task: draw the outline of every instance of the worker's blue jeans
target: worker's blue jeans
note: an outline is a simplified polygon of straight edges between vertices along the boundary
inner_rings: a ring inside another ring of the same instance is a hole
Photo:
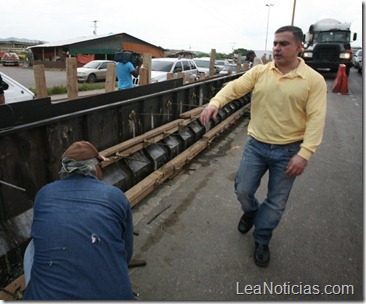
[[[255,228],[253,234],[255,241],[261,244],[268,244],[271,239],[273,231],[279,223],[285,208],[295,177],[285,175],[286,168],[291,158],[299,151],[301,142],[302,141],[284,145],[276,145],[260,142],[249,135],[235,180],[235,192],[240,203],[244,213],[254,213],[255,217],[254,224]],[[260,205],[255,195],[263,176],[268,171],[269,172],[268,183],[267,196]]]

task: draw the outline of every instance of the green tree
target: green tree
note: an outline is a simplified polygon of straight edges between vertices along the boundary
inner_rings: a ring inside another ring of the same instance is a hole
[[[237,53],[241,53],[242,56],[245,56],[246,55],[248,50],[244,48],[239,48],[235,50],[234,49],[234,53],[239,54]]]

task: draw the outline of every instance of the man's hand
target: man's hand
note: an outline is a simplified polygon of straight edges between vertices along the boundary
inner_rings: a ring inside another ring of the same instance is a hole
[[[218,113],[218,108],[212,105],[209,105],[201,112],[200,119],[203,125],[206,125],[209,121],[211,117],[211,116],[215,119]]]
[[[285,173],[288,176],[297,176],[301,175],[304,171],[306,166],[307,166],[308,160],[305,159],[298,155],[295,155],[290,161],[287,167],[287,169]]]

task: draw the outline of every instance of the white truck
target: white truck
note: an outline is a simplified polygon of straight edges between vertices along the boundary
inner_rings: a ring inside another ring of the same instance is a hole
[[[323,19],[311,25],[308,32],[305,37],[305,48],[302,53],[302,57],[309,66],[320,72],[328,71],[335,72],[338,70],[340,64],[346,64],[346,72],[348,76],[352,65],[351,38],[350,23],[344,22],[343,23],[334,19]],[[354,33],[353,38],[354,42],[357,38],[357,33]]]

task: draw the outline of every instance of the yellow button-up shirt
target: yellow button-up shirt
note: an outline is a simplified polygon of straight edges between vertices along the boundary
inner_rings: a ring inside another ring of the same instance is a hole
[[[300,62],[299,66],[287,74],[283,75],[273,62],[263,65],[257,65],[239,78],[231,82],[227,85],[211,99],[210,104],[220,108],[230,101],[238,98],[252,91],[251,110],[251,119],[248,126],[248,133],[259,141],[271,144],[286,144],[302,140],[301,148],[297,155],[309,160],[322,140],[326,111],[326,101],[327,89],[324,77],[305,64],[306,63],[299,57]]]

